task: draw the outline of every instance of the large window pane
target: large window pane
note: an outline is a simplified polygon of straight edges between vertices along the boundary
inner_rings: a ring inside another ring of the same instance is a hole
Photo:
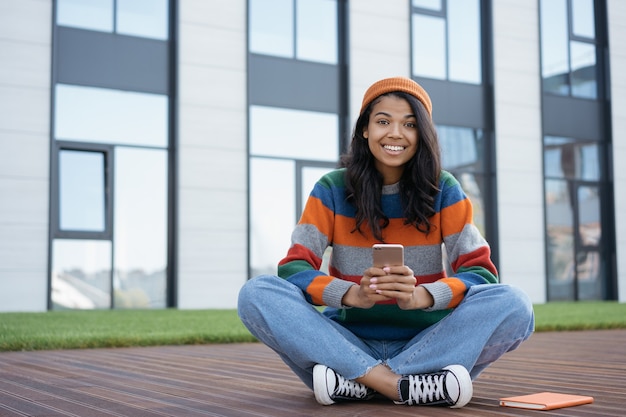
[[[557,94],[565,95],[569,95],[569,81],[568,77],[569,71],[568,43],[569,37],[568,33],[567,6],[566,0],[554,0],[548,1],[542,0],[540,3],[541,11],[540,15],[541,19],[541,46],[542,74],[544,81],[544,91]]]
[[[117,147],[115,153],[115,174],[114,269],[114,307],[119,308],[157,308],[166,306],[166,284],[165,271],[167,264],[167,150],[138,149]]]
[[[564,180],[546,180],[545,185],[547,240],[547,252],[548,292],[550,301],[565,300],[575,300],[575,295],[574,281],[576,264],[574,257],[574,230],[571,198],[568,183]]]
[[[250,264],[253,276],[265,273],[276,274],[276,267],[279,261],[285,256],[290,245],[291,233],[296,223],[295,200],[295,161],[260,158],[250,158]]]
[[[106,211],[105,202],[105,155],[101,152],[93,152],[66,150],[60,150],[59,155],[59,226],[61,230],[101,232],[105,230],[105,215]]]
[[[113,0],[57,0],[56,19],[58,25],[98,31],[113,32]]]
[[[117,0],[116,7],[116,31],[122,34],[145,37],[163,40],[168,39],[168,0]]]
[[[97,309],[110,308],[111,270],[111,241],[71,240],[55,239],[52,245],[52,275],[51,279],[52,293],[52,309]]]
[[[98,88],[57,84],[55,91],[55,138],[66,140],[147,146],[167,147],[168,127],[168,98],[164,95],[150,94]]]
[[[308,160],[329,161],[336,161],[338,153],[338,118],[336,114],[257,106],[250,106],[250,154],[257,156],[269,156]]]
[[[448,29],[449,69],[449,80],[477,84],[482,83],[481,66],[481,40],[480,29],[481,25],[480,16],[480,4],[479,0],[448,0]]]
[[[337,64],[337,7],[336,0],[297,0],[296,22],[297,42],[297,59],[314,61],[331,64]],[[324,31],[319,29],[324,27]]]
[[[570,44],[570,58],[572,95],[576,97],[585,98],[596,98],[597,94],[596,79],[596,49],[595,44],[572,41]]]
[[[572,26],[574,35],[593,39],[595,38],[594,7],[593,0],[571,0],[572,8]]]
[[[412,68],[414,76],[419,76],[437,79],[446,79],[446,50],[447,48],[445,36],[445,19],[434,17],[415,14],[412,17]]]
[[[293,0],[249,0],[249,48],[250,52],[291,58],[294,56],[294,47]]]

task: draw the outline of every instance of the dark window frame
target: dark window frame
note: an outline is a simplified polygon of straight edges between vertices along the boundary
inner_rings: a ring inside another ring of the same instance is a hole
[[[51,190],[50,201],[51,240],[56,239],[78,239],[101,240],[112,240],[113,236],[113,215],[114,193],[114,146],[110,145],[93,143],[73,142],[56,140],[52,149],[50,186]],[[60,152],[64,150],[90,152],[95,152],[104,154],[104,177],[105,227],[103,232],[72,230],[64,230],[60,228],[60,214],[61,210],[60,206],[59,167],[60,169],[59,158]]]

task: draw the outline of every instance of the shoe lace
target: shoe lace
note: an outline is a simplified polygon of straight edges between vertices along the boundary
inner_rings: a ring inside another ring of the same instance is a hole
[[[444,381],[446,376],[445,373],[435,373],[431,374],[410,376],[409,391],[409,397],[421,404],[425,404],[447,399],[446,398],[445,385]]]
[[[335,390],[334,394],[338,396],[358,398],[365,398],[368,394],[368,388],[364,385],[359,383],[342,377],[338,375],[337,378],[337,386]]]

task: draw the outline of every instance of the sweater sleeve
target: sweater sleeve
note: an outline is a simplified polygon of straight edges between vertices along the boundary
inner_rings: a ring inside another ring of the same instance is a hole
[[[428,310],[438,310],[456,307],[463,300],[468,289],[473,285],[494,283],[498,282],[497,270],[491,259],[490,247],[473,222],[473,211],[471,202],[465,194],[457,180],[448,173],[443,173],[441,183],[442,187],[441,196],[440,225],[447,257],[454,276],[443,278],[431,284],[421,284],[433,295],[434,305]]]
[[[337,308],[342,307],[341,301],[348,290],[354,283],[328,275],[319,270],[322,264],[324,253],[332,241],[334,225],[334,195],[336,191],[331,176],[324,176],[315,186],[308,199],[301,217],[292,234],[291,244],[286,257],[279,262],[278,269],[278,275],[299,287],[303,292],[308,302],[315,305],[326,305]]]

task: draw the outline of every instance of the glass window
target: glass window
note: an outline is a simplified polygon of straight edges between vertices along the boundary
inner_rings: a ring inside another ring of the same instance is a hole
[[[487,168],[485,160],[486,149],[482,130],[478,129],[439,125],[437,129],[442,153],[442,164],[443,168],[453,173],[472,202],[474,211],[474,222],[481,232],[486,236],[486,200],[488,193],[488,182],[485,178]]]
[[[596,56],[594,13],[593,0],[540,0],[541,50],[543,85],[544,92],[562,95],[570,95],[581,98],[596,99],[598,94]],[[571,22],[568,6],[571,5]]]
[[[595,142],[585,142],[567,138],[547,136],[544,140],[544,176],[552,178],[556,178],[577,179],[589,181],[600,181],[600,144]]]
[[[482,83],[482,64],[480,0],[447,0],[443,8],[441,2],[421,1],[414,1],[412,6],[435,11],[433,12],[422,12],[418,9],[414,9],[412,16],[412,71],[415,76],[477,84]]]
[[[249,0],[249,50],[254,53],[271,55],[290,58],[294,56],[294,47],[293,0]]]
[[[332,64],[337,64],[337,5],[335,0],[298,0],[296,5],[297,21],[297,58],[301,60],[306,60]],[[324,27],[324,31],[319,29]]]
[[[113,0],[57,0],[56,19],[58,25],[98,31],[113,32]]]
[[[415,7],[437,11],[441,11],[442,7],[442,0],[412,0],[412,5]]]
[[[249,51],[253,53],[331,64],[336,64],[338,60],[338,50],[337,41],[338,37],[337,4],[336,0],[249,0],[249,27],[248,34]]]
[[[576,97],[595,99],[597,95],[596,78],[596,48],[594,44],[572,41],[570,44],[570,59],[572,95]]]
[[[167,159],[167,151],[162,150],[115,147],[115,209],[114,232],[114,307],[119,308],[161,308],[166,306],[166,285],[165,272],[167,264],[167,187],[168,180]]]
[[[265,273],[276,274],[276,268],[278,263],[286,254],[290,246],[291,233],[296,223],[295,197],[295,162],[290,160],[281,160],[265,158],[250,158],[250,165],[250,264],[253,276]]]
[[[446,55],[445,21],[441,18],[414,14],[412,17],[412,44],[413,52],[412,56],[413,66],[413,75],[437,79],[446,79]]]
[[[168,98],[164,95],[150,94],[99,88],[57,84],[55,91],[55,138],[64,140],[145,146],[167,147],[168,129]]]
[[[480,4],[479,0],[448,0],[448,21],[449,77],[450,80],[475,84],[480,84],[482,80],[481,69],[481,42],[480,29],[481,25],[480,14]]]
[[[338,116],[335,114],[259,106],[250,106],[250,154],[257,156],[266,156],[290,158],[307,160],[336,161],[338,153]]]
[[[572,8],[572,22],[573,34],[577,36],[593,39],[595,38],[594,7],[593,0],[571,0]]]
[[[546,180],[545,187],[547,242],[547,260],[548,286],[549,300],[554,301],[575,299],[575,289],[573,284],[575,277],[574,273],[576,266],[574,255],[574,236],[573,211],[568,183],[563,180]]]
[[[52,309],[58,310],[65,309],[99,309],[110,308],[111,278],[111,242],[102,240],[77,240],[55,239],[52,246],[52,273],[51,282],[52,292],[51,296],[52,304]]]
[[[105,229],[106,208],[105,203],[105,155],[101,152],[94,152],[67,150],[60,150],[59,155],[59,229],[64,230],[101,232]]]
[[[601,245],[602,234],[600,212],[601,214],[600,194],[598,186],[580,186],[578,190],[578,226],[579,238],[581,243],[577,255],[577,270],[579,299],[587,300],[602,299],[604,294],[604,271],[602,264],[599,248]]]
[[[123,34],[164,40],[168,40],[168,0],[117,0],[116,7],[116,29],[118,33]]]
[[[542,74],[544,81],[544,91],[564,95],[569,94],[569,84],[568,75],[569,71],[568,44],[568,28],[566,0],[555,0],[551,1],[541,1],[541,44]]]

